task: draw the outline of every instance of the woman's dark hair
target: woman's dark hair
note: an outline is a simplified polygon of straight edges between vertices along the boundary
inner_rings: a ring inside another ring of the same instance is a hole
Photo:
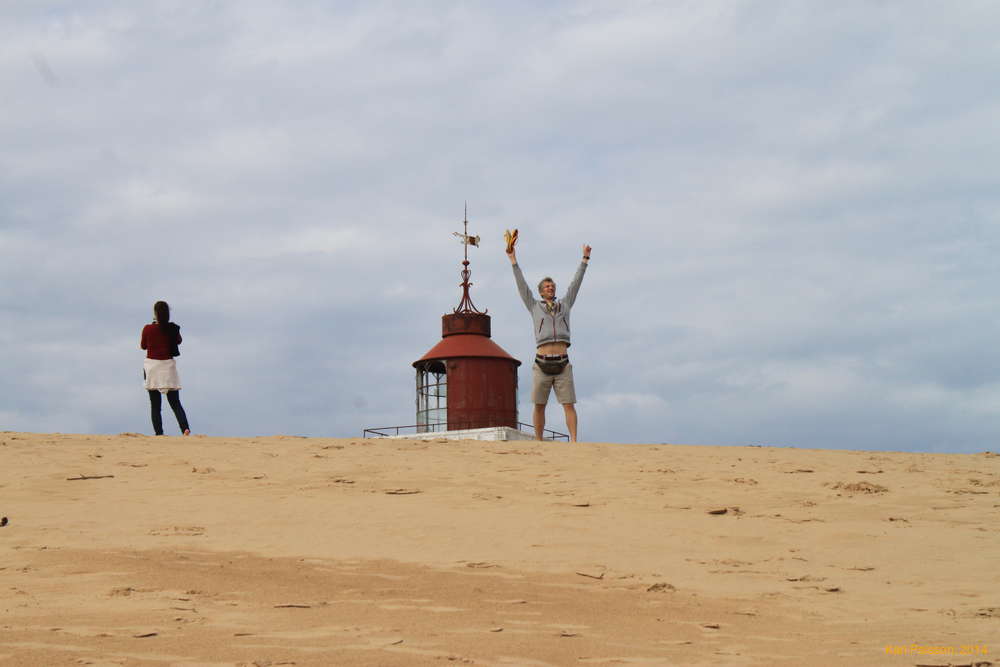
[[[167,326],[170,320],[170,312],[169,305],[164,301],[157,301],[153,307],[155,317],[159,327],[163,331],[167,331]]]

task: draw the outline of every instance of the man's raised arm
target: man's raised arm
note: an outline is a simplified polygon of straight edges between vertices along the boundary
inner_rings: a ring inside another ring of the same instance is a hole
[[[574,303],[589,262],[591,251],[591,246],[585,244],[583,247],[583,256],[580,264],[562,300],[570,309]]]
[[[526,283],[522,272],[517,262],[515,249],[511,248],[507,255],[511,263],[518,291],[526,308],[530,311],[534,305],[535,301],[533,293]]]

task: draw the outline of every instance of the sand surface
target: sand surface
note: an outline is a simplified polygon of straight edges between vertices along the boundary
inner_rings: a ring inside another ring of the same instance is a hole
[[[0,663],[16,665],[748,665],[1000,665],[1000,456],[797,450],[784,448],[406,440],[104,436],[0,432],[0,537]]]

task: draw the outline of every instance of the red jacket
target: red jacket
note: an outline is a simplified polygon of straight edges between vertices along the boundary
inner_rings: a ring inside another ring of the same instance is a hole
[[[170,359],[179,355],[178,345],[182,342],[179,326],[171,322],[167,324],[167,332],[162,331],[158,323],[146,324],[142,331],[140,343],[141,349],[147,350],[147,358],[162,360]]]

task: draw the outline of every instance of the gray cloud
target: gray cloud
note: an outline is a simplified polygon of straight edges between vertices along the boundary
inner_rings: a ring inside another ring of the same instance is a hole
[[[169,300],[186,336],[180,360],[185,402],[196,431],[217,434],[357,435],[364,426],[413,423],[413,361],[438,340],[440,315],[457,305],[462,201],[470,201],[471,230],[485,239],[473,255],[474,301],[493,315],[496,342],[525,361],[533,351],[527,317],[516,298],[498,237],[507,226],[522,229],[520,256],[529,278],[549,273],[565,285],[585,241],[596,249],[574,316],[574,350],[584,439],[961,451],[989,449],[1000,430],[998,365],[993,359],[998,205],[991,179],[1000,151],[992,128],[1000,103],[994,82],[996,6],[971,2],[943,13],[930,6],[859,3],[573,3],[484,5],[251,1],[188,6],[160,2],[125,8],[109,3],[6,7],[0,11],[0,85],[7,92],[0,116],[0,315],[0,427],[26,430],[111,432],[148,430],[137,339],[154,299]],[[527,371],[521,371],[521,419],[530,420]]]

